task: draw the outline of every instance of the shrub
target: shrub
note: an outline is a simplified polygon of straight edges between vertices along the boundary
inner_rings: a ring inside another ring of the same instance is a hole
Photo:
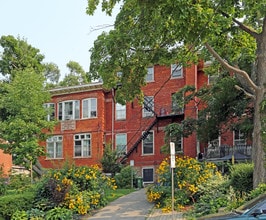
[[[42,182],[38,187],[36,198],[36,208],[46,211],[60,206],[66,208],[75,214],[85,214],[96,208],[99,208],[107,203],[105,191],[108,189],[115,189],[116,187],[114,179],[106,177],[107,176],[103,175],[97,166],[90,166],[92,167],[83,166],[79,167],[71,166],[65,168],[61,170],[52,170],[46,173]]]
[[[193,203],[198,199],[200,192],[199,185],[205,183],[214,176],[219,174],[216,170],[216,166],[212,163],[200,162],[195,159],[184,156],[185,157],[178,156],[176,159],[176,167],[174,170],[175,201],[175,209],[177,210],[181,208],[185,205]],[[166,211],[171,209],[171,186],[168,184],[171,183],[171,174],[170,170],[169,159],[167,158],[162,162],[157,170],[158,178],[158,185],[152,186],[147,190],[147,197],[149,201],[154,202],[156,206],[161,208]]]
[[[120,188],[131,188],[132,174],[133,171],[133,179],[135,179],[136,175],[136,171],[130,166],[126,166],[121,169],[120,173],[116,174],[114,177],[114,178],[116,182],[117,187]]]
[[[33,206],[34,205],[33,201],[35,194],[35,193],[33,190],[32,192],[26,191],[26,192],[18,194],[7,195],[0,197],[0,216],[4,217],[6,219],[10,219],[13,214],[17,211],[19,211],[30,210]]]
[[[47,212],[45,216],[45,219],[48,220],[69,220],[73,219],[73,213],[69,210],[65,208],[57,207],[54,208],[48,211]]]
[[[228,178],[222,176],[221,174],[217,173],[217,174],[212,176],[207,180],[209,181],[204,182],[198,186],[198,191],[199,197],[197,201],[194,205],[193,209],[186,213],[186,216],[192,217],[196,218],[205,215],[215,213],[217,212],[219,208],[224,207],[227,205],[228,201],[227,191],[229,183],[229,182]]]
[[[250,192],[253,188],[253,172],[254,168],[253,164],[249,163],[241,163],[231,166],[229,176],[231,181],[231,185],[234,189],[235,190],[241,192]]]
[[[29,176],[25,174],[12,174],[14,175],[10,175],[8,185],[8,189],[10,190],[14,189],[24,191],[26,188],[31,187],[31,180]]]

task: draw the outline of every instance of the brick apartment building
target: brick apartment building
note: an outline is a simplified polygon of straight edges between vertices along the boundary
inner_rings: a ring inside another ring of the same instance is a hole
[[[198,110],[196,105],[192,102],[187,105],[182,109],[178,109],[172,99],[172,95],[181,88],[187,85],[194,85],[197,89],[208,83],[208,78],[202,70],[202,64],[183,68],[175,65],[167,66],[162,66],[156,65],[148,68],[146,77],[147,85],[143,88],[144,96],[144,101],[143,106],[139,104],[137,99],[124,105],[120,105],[114,101],[115,90],[107,91],[103,88],[102,83],[94,83],[83,85],[51,89],[52,101],[44,105],[54,110],[47,117],[48,120],[55,118],[59,120],[58,124],[55,128],[52,136],[43,144],[47,150],[47,156],[40,158],[41,165],[45,168],[55,168],[61,166],[66,160],[73,162],[77,165],[86,165],[99,164],[99,161],[103,154],[104,147],[108,144],[121,152],[121,159],[124,163],[133,165],[138,170],[138,174],[142,177],[144,183],[151,183],[156,181],[155,170],[166,155],[161,152],[161,148],[164,144],[164,127],[170,123],[180,122],[187,117],[197,117]],[[201,146],[197,141],[196,135],[194,134],[189,137],[180,139],[176,143],[176,152],[196,158],[201,153],[206,153],[205,146]],[[226,143],[232,145],[238,136],[231,132],[225,135],[226,138],[219,138],[217,145],[221,145]]]

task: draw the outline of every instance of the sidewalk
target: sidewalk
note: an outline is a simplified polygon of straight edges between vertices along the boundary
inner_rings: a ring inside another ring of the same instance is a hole
[[[171,213],[163,213],[159,210],[154,208],[154,205],[146,200],[146,194],[145,189],[141,189],[127,195],[123,196],[112,202],[105,207],[96,212],[93,216],[91,216],[85,219],[90,219],[102,220],[106,219],[111,220],[117,220],[121,219],[128,220],[170,220],[175,219],[175,220],[179,219],[179,220],[183,219],[182,217],[182,213],[174,213],[174,215]]]

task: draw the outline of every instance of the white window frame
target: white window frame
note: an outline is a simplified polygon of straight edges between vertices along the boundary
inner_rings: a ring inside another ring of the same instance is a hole
[[[79,119],[80,117],[80,101],[78,100],[65,100],[67,101],[59,102],[58,105],[58,118],[60,121],[71,120]],[[72,109],[69,109],[70,112],[68,113],[66,113],[67,107],[67,103],[72,103]],[[61,111],[61,115],[60,113]]]
[[[233,137],[234,135],[234,146],[242,145],[246,145],[246,139],[245,134],[240,131],[242,130],[234,130]]]
[[[74,134],[74,148],[73,146],[74,154],[74,158],[84,158],[91,157],[91,134],[89,133],[83,133],[79,134]],[[80,145],[77,144],[77,142],[80,142]],[[81,149],[77,149],[78,146]],[[76,151],[79,150],[80,152],[80,153]],[[79,155],[76,154],[79,153]]]
[[[171,64],[171,78],[182,78],[183,76],[183,66],[181,65],[175,64]]]
[[[120,134],[116,134],[115,139],[116,146],[116,150],[117,150],[119,154],[122,154],[127,152],[127,134],[125,133],[118,133]]]
[[[143,109],[143,113],[142,111],[143,118],[147,117],[151,117],[154,116],[154,112],[153,114],[154,109],[154,97],[152,96],[145,96],[144,98]],[[147,104],[153,111],[148,111],[150,110],[146,109],[144,103],[148,103]]]
[[[150,66],[152,67],[148,67],[147,70],[147,74],[145,80],[146,78],[146,82],[153,82],[154,80],[154,66]]]
[[[59,135],[58,136],[54,136],[50,137],[46,140],[46,145],[47,159],[62,159],[63,157],[63,136]]]
[[[122,120],[126,119],[126,105],[123,105],[119,103],[116,103],[115,110],[116,108],[116,120]]]
[[[154,167],[143,167],[142,169],[142,173],[143,183],[153,183],[154,181],[154,176],[155,178],[154,174],[155,175],[154,171],[155,171]],[[152,181],[146,181],[145,178],[144,174],[144,170],[152,170],[152,175],[153,173],[152,177]]]
[[[93,118],[97,118],[97,98],[87,98],[82,100],[82,119]]]
[[[142,155],[154,155],[154,140],[155,140],[154,136],[154,132],[155,131],[151,130],[145,139],[142,140]],[[152,147],[152,152],[145,153],[145,149],[144,148],[150,147],[148,146],[144,146],[146,145],[151,145]],[[152,133],[152,139],[151,141],[150,136]],[[142,134],[144,133],[143,131]]]
[[[47,110],[47,114],[46,119],[47,121],[51,121],[55,119],[55,103],[46,103],[43,105],[46,110]]]

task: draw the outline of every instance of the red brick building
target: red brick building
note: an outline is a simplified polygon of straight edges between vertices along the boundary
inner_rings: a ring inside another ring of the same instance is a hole
[[[150,183],[156,181],[155,171],[157,167],[166,155],[161,152],[161,148],[164,144],[164,129],[167,124],[174,122],[180,122],[187,117],[192,117],[196,118],[198,113],[198,108],[193,101],[184,107],[184,109],[179,109],[172,99],[172,95],[181,88],[187,85],[194,85],[197,89],[208,83],[208,77],[202,72],[202,65],[195,65],[185,68],[176,65],[166,66],[156,65],[148,68],[146,77],[147,85],[143,88],[144,96],[144,102],[141,106],[137,100],[130,102],[123,106],[114,102],[114,96],[115,90],[109,91],[104,90],[101,83],[93,83],[84,85],[61,88],[51,90],[52,98],[51,102],[44,104],[52,109],[47,119],[57,118],[59,122],[54,131],[53,136],[43,143],[47,150],[47,157],[40,158],[40,162],[43,167],[49,168],[59,166],[67,160],[73,162],[77,165],[91,165],[97,163],[102,156],[105,145],[110,144],[113,149],[118,149],[121,153],[123,162],[132,165],[136,168],[144,183]],[[192,134],[189,138],[183,138],[176,141],[176,152],[196,158],[199,153],[204,153],[205,149],[197,142],[196,134]],[[227,139],[218,138],[218,146],[227,143],[233,145],[234,139],[234,135],[228,132]]]

